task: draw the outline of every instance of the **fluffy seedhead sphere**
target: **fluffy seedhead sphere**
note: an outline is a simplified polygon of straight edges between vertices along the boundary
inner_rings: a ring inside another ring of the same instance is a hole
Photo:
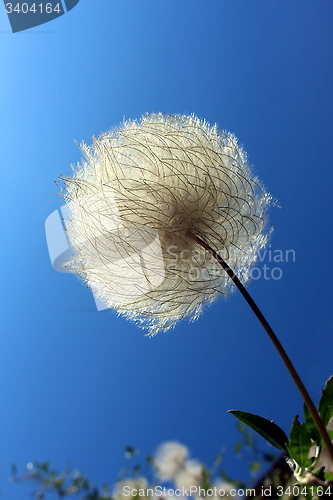
[[[174,480],[185,468],[188,461],[189,451],[187,447],[177,442],[170,441],[161,444],[157,450],[154,459],[154,465],[157,471],[158,477],[163,481],[167,481]]]
[[[251,173],[245,154],[232,134],[220,130],[195,116],[148,114],[139,121],[125,121],[119,130],[113,130],[93,139],[92,146],[80,145],[86,157],[75,168],[73,177],[61,177],[65,183],[65,197],[70,215],[67,222],[68,238],[77,255],[66,265],[67,269],[79,276],[107,306],[148,329],[150,335],[170,328],[181,318],[198,318],[204,304],[212,302],[219,293],[226,294],[232,285],[231,280],[215,259],[187,234],[191,233],[202,239],[226,261],[243,283],[248,280],[250,269],[259,250],[266,244],[265,217],[266,209],[271,199]]]

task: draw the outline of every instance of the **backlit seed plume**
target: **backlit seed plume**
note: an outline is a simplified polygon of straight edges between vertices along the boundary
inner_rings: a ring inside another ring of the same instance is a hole
[[[173,441],[162,443],[159,447],[154,458],[154,463],[157,475],[162,481],[168,481],[173,480],[177,488],[183,488],[188,489],[192,486],[198,488],[203,486],[203,465],[196,460],[188,459],[189,452],[186,446],[185,446]]]
[[[169,329],[179,320],[185,318],[194,319],[199,316],[204,304],[212,302],[219,293],[226,294],[231,285],[231,280],[215,259],[186,234],[190,232],[204,241],[226,261],[243,283],[248,280],[251,265],[267,240],[265,213],[271,199],[251,173],[245,154],[232,134],[220,130],[195,116],[148,114],[139,121],[125,121],[119,130],[113,130],[93,139],[92,146],[80,145],[86,157],[75,169],[73,177],[62,177],[65,184],[64,196],[69,210],[68,237],[77,255],[66,265],[67,269],[80,277],[107,306],[148,329],[150,334]]]
[[[154,460],[154,464],[157,470],[157,474],[160,479],[164,481],[174,480],[178,475],[178,474],[184,470],[188,461],[189,451],[187,447],[177,442],[170,441],[161,444],[158,448],[155,455]]]

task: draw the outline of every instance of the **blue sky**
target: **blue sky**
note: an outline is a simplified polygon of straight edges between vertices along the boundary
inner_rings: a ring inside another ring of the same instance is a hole
[[[270,221],[274,227],[270,250],[295,250],[296,261],[281,262],[282,279],[254,279],[249,290],[276,331],[316,401],[327,378],[333,373],[332,252],[332,216],[333,34],[331,28],[333,5],[330,0],[281,0],[122,0],[83,0],[63,17],[28,31],[12,34],[4,7],[0,9],[0,40],[1,88],[0,101],[1,153],[2,273],[0,355],[0,487],[6,500],[17,499],[21,487],[8,485],[9,465],[15,462],[22,471],[28,461],[49,459],[59,469],[68,461],[97,483],[114,481],[123,463],[123,450],[128,443],[140,449],[142,458],[165,440],[176,439],[188,446],[195,457],[211,464],[222,445],[228,449],[224,465],[231,474],[247,478],[246,468],[230,452],[238,436],[230,409],[247,410],[275,420],[288,433],[293,416],[302,413],[302,403],[286,371],[260,325],[238,293],[217,301],[194,323],[183,322],[169,332],[148,340],[137,327],[109,311],[96,312],[92,295],[72,276],[55,272],[50,264],[43,225],[48,215],[62,205],[54,181],[62,174],[70,174],[69,162],[78,162],[81,153],[74,141],[86,140],[117,125],[125,118],[138,118],[146,112],[193,113],[237,135],[257,175],[283,208],[271,206]],[[267,256],[258,266],[277,267]]]

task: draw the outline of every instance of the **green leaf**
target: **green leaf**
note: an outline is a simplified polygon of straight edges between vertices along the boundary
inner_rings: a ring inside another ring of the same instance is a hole
[[[304,410],[304,414],[305,424],[303,424],[311,438],[318,443],[318,446],[320,444],[322,439],[318,430],[305,403],[304,404],[303,406]]]
[[[313,444],[310,435],[307,431],[305,426],[301,425],[298,420],[298,416],[294,417],[292,426],[290,434],[289,443],[287,447],[291,457],[297,462],[302,469],[306,467],[311,464],[312,460],[308,458],[310,448]]]
[[[322,391],[322,395],[319,403],[318,410],[323,422],[326,427],[333,416],[333,375],[326,383],[325,389]]]
[[[277,448],[283,451],[287,451],[286,443],[288,443],[288,439],[286,435],[282,429],[272,421],[266,419],[257,415],[246,412],[235,410],[229,410],[228,412],[232,414],[237,418],[246,424],[260,435],[265,439],[271,444]]]

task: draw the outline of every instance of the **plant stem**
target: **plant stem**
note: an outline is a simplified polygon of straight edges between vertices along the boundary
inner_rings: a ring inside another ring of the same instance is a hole
[[[316,425],[333,461],[333,446],[326,429],[316,408],[309,394],[297,372],[286,352],[272,329],[262,313],[246,289],[232,270],[224,260],[208,245],[202,240],[191,232],[187,232],[186,235],[200,245],[212,255],[219,263],[226,272],[249,305],[265,330],[278,352],[287,368],[299,391],[310,413],[312,418]]]

